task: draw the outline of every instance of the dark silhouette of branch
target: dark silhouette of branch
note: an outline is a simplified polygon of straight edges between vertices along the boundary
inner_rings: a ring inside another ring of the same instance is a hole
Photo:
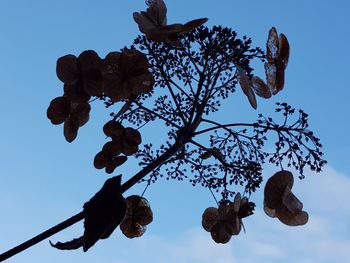
[[[62,222],[51,228],[32,238],[13,248],[7,251],[0,255],[0,262],[1,262],[23,251],[40,242],[74,224],[85,218],[83,212],[79,212],[79,213]],[[127,181],[121,186],[121,193],[125,192],[142,179],[150,172],[163,163],[181,148],[184,142],[185,141],[178,141],[166,151],[156,160],[146,167],[140,171]]]

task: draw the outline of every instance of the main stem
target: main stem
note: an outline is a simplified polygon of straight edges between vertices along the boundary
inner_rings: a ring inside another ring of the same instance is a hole
[[[53,235],[74,224],[78,222],[83,219],[84,219],[84,215],[83,210],[77,214],[64,221],[49,229],[34,237],[11,249],[7,251],[0,255],[0,262],[1,262],[23,251],[36,244]],[[184,142],[177,142],[173,145],[153,162],[144,168],[127,181],[121,186],[121,193],[125,192],[142,179],[150,172],[156,168],[167,160],[179,150],[182,146]]]

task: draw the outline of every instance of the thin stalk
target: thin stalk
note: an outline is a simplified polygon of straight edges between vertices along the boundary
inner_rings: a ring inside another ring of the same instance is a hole
[[[0,262],[1,262],[25,250],[38,243],[55,234],[76,223],[84,219],[84,215],[83,210],[77,214],[64,221],[49,229],[34,237],[11,249],[7,251],[0,255]],[[121,186],[121,192],[123,193],[129,189],[138,182],[142,179],[150,172],[157,167],[163,163],[178,151],[182,146],[184,142],[177,142],[167,150],[153,162],[144,168],[132,177]]]

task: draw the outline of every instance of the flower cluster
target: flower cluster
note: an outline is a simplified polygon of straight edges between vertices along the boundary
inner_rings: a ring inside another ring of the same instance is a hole
[[[291,172],[284,170],[278,172],[268,179],[264,191],[264,210],[267,215],[271,217],[276,217],[283,223],[290,226],[294,226],[303,225],[307,223],[308,219],[308,213],[302,210],[303,208],[303,204],[291,191],[294,182],[293,175]]]
[[[149,66],[148,61],[145,55],[139,51],[134,49],[127,49],[122,52],[112,52],[107,55],[103,62],[102,70],[103,74],[104,94],[106,96],[115,102],[124,99],[130,99],[142,94],[151,92],[154,82],[153,75],[148,71]]]
[[[88,102],[74,102],[67,97],[61,96],[63,97],[58,97],[52,100],[48,108],[47,113],[47,117],[51,120],[52,124],[57,125],[64,123],[64,135],[67,141],[71,142],[77,137],[78,129],[85,124],[86,124],[89,119],[90,106]]]
[[[228,201],[224,202],[221,202],[218,208],[212,207],[207,208],[204,212],[202,216],[202,225],[205,230],[211,233],[212,238],[215,242],[220,243],[226,243],[230,240],[233,235],[237,235],[240,233],[242,225],[242,218],[252,215],[255,205],[254,203],[248,201],[246,197],[241,198],[240,193],[237,193],[235,197],[233,202]]]
[[[135,21],[138,25],[139,29],[142,33],[146,34],[147,38],[156,41],[165,42],[172,45],[177,46],[179,45],[179,37],[184,34],[185,34],[202,25],[209,19],[203,18],[192,20],[184,24],[177,23],[175,24],[167,25],[167,9],[165,4],[163,0],[149,0],[145,2],[148,6],[147,11],[135,12],[133,13],[133,17]]]
[[[153,220],[153,213],[151,209],[148,200],[143,197],[137,195],[133,195],[126,198],[127,210],[124,219],[120,225],[120,228],[124,235],[130,238],[140,237],[145,233],[146,229],[146,225],[150,224]]]
[[[290,48],[287,38],[283,33],[278,36],[277,32],[275,27],[272,27],[269,32],[268,38],[266,43],[267,51],[266,57],[267,61],[264,65],[265,69],[267,84],[258,76],[253,76],[250,80],[247,73],[247,72],[238,67],[237,72],[237,78],[244,93],[247,97],[252,107],[255,109],[257,108],[257,103],[255,94],[263,98],[267,99],[276,94],[283,89],[284,85],[284,78],[285,70],[288,64]]]
[[[111,52],[102,60],[95,51],[89,50],[83,52],[77,57],[73,55],[67,55],[62,57],[57,60],[56,72],[58,77],[64,84],[64,92],[63,96],[53,99],[47,111],[47,116],[53,124],[57,125],[64,122],[64,134],[67,141],[71,142],[76,138],[79,127],[83,126],[89,119],[90,106],[89,101],[92,96],[109,98],[113,102],[128,99],[133,99],[142,94],[147,93],[152,91],[154,80],[152,74],[148,71],[149,66],[148,61],[145,55],[139,51],[132,49],[126,49],[122,52]]]
[[[116,121],[111,120],[104,125],[103,130],[106,136],[110,137],[112,140],[108,142],[103,146],[102,151],[96,154],[94,160],[94,164],[95,168],[100,169],[105,168],[106,173],[112,173],[115,169],[117,167],[123,164],[127,160],[127,156],[131,155],[137,152],[139,144],[141,144],[141,134],[136,130],[130,127],[125,128],[123,125]]]

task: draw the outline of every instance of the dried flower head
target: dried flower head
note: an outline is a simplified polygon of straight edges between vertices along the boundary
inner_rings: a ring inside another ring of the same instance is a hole
[[[213,240],[218,243],[227,243],[231,239],[232,235],[237,235],[240,233],[242,225],[242,218],[253,214],[254,205],[252,202],[248,202],[248,198],[241,198],[240,193],[237,193],[235,197],[233,202],[228,201],[224,202],[221,202],[218,208],[212,207],[207,208],[204,212],[202,216],[202,225],[205,230],[211,233]]]
[[[127,49],[122,52],[112,52],[107,55],[103,62],[103,74],[104,94],[113,101],[118,101],[124,99],[128,99],[135,96],[152,91],[154,82],[152,74],[148,70],[149,65],[146,57],[142,52],[132,49]]]
[[[120,228],[125,236],[129,238],[139,237],[143,235],[146,230],[146,225],[150,224],[153,220],[153,213],[150,207],[149,203],[146,198],[137,195],[133,195],[126,198],[127,208],[126,214],[124,219],[122,223],[120,224]]]
[[[62,57],[57,60],[56,72],[59,79],[64,83],[64,87],[65,95],[74,101],[89,100],[90,96],[98,96],[102,94],[103,89],[102,74],[100,68],[101,63],[101,59],[95,51],[91,50],[86,50],[80,54],[78,58],[73,55],[67,55]]]
[[[306,211],[302,211],[303,205],[301,201],[293,194],[291,190],[294,182],[293,175],[291,172],[284,170],[278,172],[269,178],[265,186],[264,193],[264,210],[267,215],[271,217],[276,217],[283,223],[287,225],[293,226],[302,225],[306,224],[308,220],[308,215]]]
[[[135,21],[138,25],[141,32],[145,34],[150,39],[157,41],[165,42],[175,46],[179,45],[179,38],[180,36],[189,32],[207,22],[208,18],[203,18],[192,20],[184,24],[177,23],[175,24],[167,25],[167,9],[165,4],[163,0],[154,0],[152,1],[148,1],[146,2],[148,6],[147,11],[135,12],[133,13],[133,17]]]
[[[86,102],[77,103],[72,101],[66,97],[58,97],[53,99],[50,104],[47,110],[47,116],[55,126],[64,122],[64,136],[68,142],[72,142],[76,138],[78,131],[79,127],[83,126],[89,119],[90,105]]]

